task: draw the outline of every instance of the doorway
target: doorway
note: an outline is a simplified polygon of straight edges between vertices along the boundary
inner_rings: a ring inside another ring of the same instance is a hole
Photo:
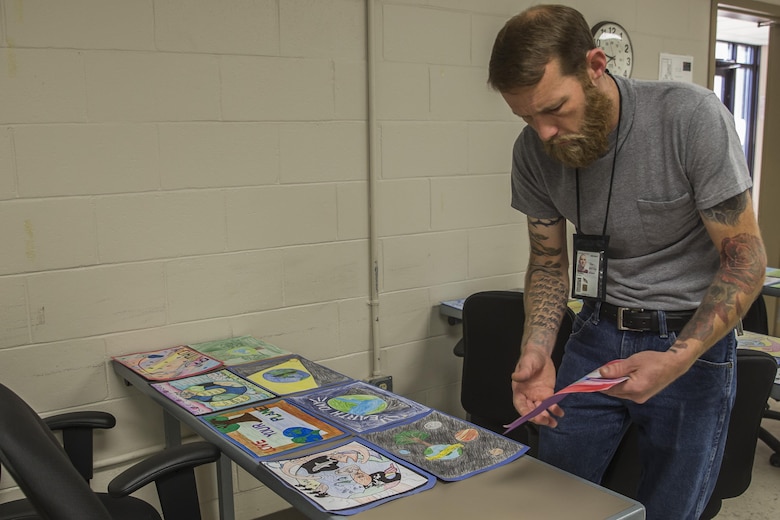
[[[754,180],[753,195],[755,208],[765,245],[769,266],[780,267],[780,204],[776,204],[780,196],[780,147],[772,145],[780,141],[780,98],[766,95],[780,90],[780,5],[750,0],[711,1],[710,87],[722,96],[727,106],[731,95],[732,108]],[[780,306],[775,298],[766,297],[770,333],[777,335],[780,330]]]
[[[768,52],[769,27],[763,20],[746,20],[745,16],[718,9],[715,51],[715,65],[713,83],[713,90],[732,113],[754,183],[753,195],[758,201],[760,188],[760,159],[763,146],[763,128],[766,85],[765,63]]]

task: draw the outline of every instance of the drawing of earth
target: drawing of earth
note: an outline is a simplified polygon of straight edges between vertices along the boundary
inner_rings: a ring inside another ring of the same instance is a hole
[[[258,354],[258,350],[252,347],[246,346],[238,346],[227,351],[228,355],[238,357],[243,357],[254,356]]]
[[[459,458],[463,452],[463,445],[459,444],[440,444],[438,445],[432,445],[425,448],[424,455],[427,460],[453,460]]]
[[[288,383],[297,382],[312,376],[310,374],[304,371],[290,368],[277,368],[265,372],[262,377],[269,381],[279,383]]]
[[[344,395],[335,397],[328,399],[327,404],[334,409],[343,412],[362,416],[376,414],[384,411],[387,407],[387,403],[385,400],[373,395],[356,394],[354,395]]]
[[[285,429],[282,434],[291,439],[294,443],[301,444],[305,444],[323,440],[320,430],[315,430],[304,427],[293,427]]]

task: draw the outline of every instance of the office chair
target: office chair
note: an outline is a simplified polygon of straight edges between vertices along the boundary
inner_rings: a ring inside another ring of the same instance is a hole
[[[60,431],[62,436],[62,445],[71,462],[76,468],[88,484],[93,476],[93,430],[98,429],[109,429],[114,427],[116,423],[115,417],[108,412],[98,411],[78,411],[59,414],[45,418],[42,421],[53,431]]]
[[[712,497],[701,517],[702,520],[713,519],[720,509],[722,500],[738,496],[745,492],[751,482],[756,443],[758,439],[762,416],[773,385],[777,369],[777,363],[774,357],[764,352],[745,349],[740,349],[737,353],[737,393],[729,424],[728,435],[720,471]]]
[[[707,520],[715,517],[720,509],[723,499],[731,498],[741,495],[748,487],[751,482],[756,443],[758,439],[762,414],[773,385],[777,367],[776,359],[766,352],[744,349],[738,349],[737,354],[737,393],[729,424],[724,456],[713,493],[700,519]],[[631,424],[602,479],[602,485],[625,496],[636,499],[639,476],[638,428]]]
[[[185,520],[197,520],[201,519],[194,473],[195,467],[216,461],[220,455],[218,448],[208,442],[196,442],[167,449],[134,465],[113,479],[108,486],[108,493],[94,493],[84,477],[69,459],[64,450],[45,423],[18,395],[0,383],[0,462],[9,472],[27,498],[0,505],[0,520],[29,520],[41,518],[51,520]],[[155,481],[163,514],[162,518],[151,504],[128,495]]]
[[[524,327],[524,315],[523,293],[516,291],[485,291],[473,294],[465,300],[463,308],[463,362],[461,392],[461,403],[468,416],[469,421],[493,431],[503,434],[504,426],[518,417],[512,401],[511,376],[519,356]],[[571,333],[574,315],[568,308],[562,321],[552,359],[557,367],[563,355],[563,348]],[[535,455],[538,442],[538,432],[536,425],[528,423],[507,434],[511,438],[529,446],[531,455]]]
[[[769,335],[768,320],[766,305],[763,296],[759,295],[742,319],[744,331],[746,330],[765,335]],[[769,460],[770,464],[776,467],[780,467],[780,440],[775,437],[767,430],[762,427],[759,432],[759,437],[773,452]],[[763,417],[769,419],[780,420],[780,412],[769,409],[768,405],[764,409]]]

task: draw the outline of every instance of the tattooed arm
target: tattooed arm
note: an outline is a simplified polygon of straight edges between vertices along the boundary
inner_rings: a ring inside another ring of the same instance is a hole
[[[557,332],[566,308],[568,292],[568,256],[566,246],[566,224],[564,218],[542,219],[527,217],[530,245],[530,257],[525,279],[524,297],[525,323],[521,349],[521,356],[512,377],[514,404],[520,415],[528,412],[540,401],[554,394],[555,370],[550,356],[556,342]],[[552,415],[545,413],[536,417],[535,422],[555,427],[556,421]],[[562,415],[557,405],[549,411],[555,415]]]
[[[610,394],[630,399],[641,403],[647,400],[688,370],[697,358],[728,333],[746,312],[761,290],[765,274],[766,256],[759,229],[753,212],[750,194],[746,191],[713,207],[700,212],[703,223],[720,254],[720,266],[710,286],[694,316],[680,333],[676,341],[666,353],[641,353],[657,359],[652,369],[636,370],[631,376],[631,380]],[[606,377],[629,374],[629,368],[610,365],[601,369],[601,373]],[[636,355],[620,363],[624,363],[640,355]]]

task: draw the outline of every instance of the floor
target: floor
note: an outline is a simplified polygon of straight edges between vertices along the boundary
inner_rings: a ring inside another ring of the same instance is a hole
[[[747,491],[741,496],[723,501],[722,509],[716,517],[717,520],[777,520],[780,516],[780,467],[774,467],[769,462],[769,458],[772,452],[763,442],[758,441],[754,463],[753,476],[751,484]],[[293,510],[286,510],[256,520],[297,520],[306,518]],[[770,432],[776,437],[780,439],[780,421],[765,419],[761,425]],[[772,409],[780,411],[780,402],[770,401]]]

